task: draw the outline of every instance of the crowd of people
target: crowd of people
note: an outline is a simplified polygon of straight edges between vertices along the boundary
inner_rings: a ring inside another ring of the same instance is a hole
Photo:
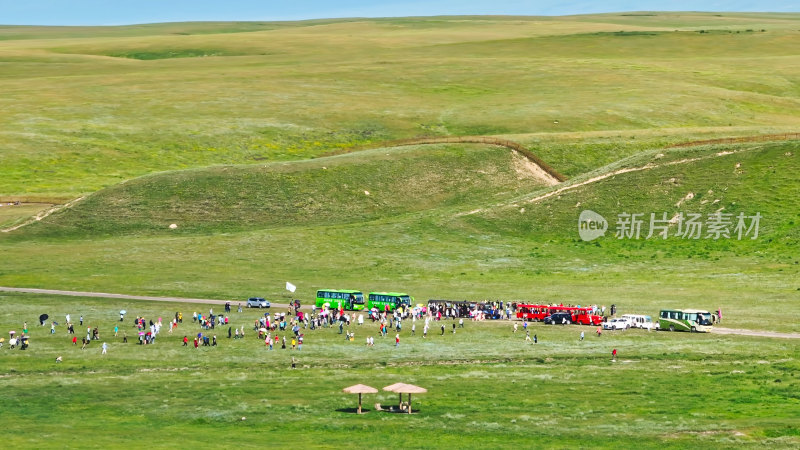
[[[352,311],[312,306],[310,314],[299,310],[299,303],[292,303],[285,312],[268,312],[252,321],[251,334],[245,325],[234,326],[229,314],[231,310],[230,303],[225,304],[225,314],[214,314],[213,307],[206,313],[193,311],[191,325],[183,324],[183,313],[179,311],[165,323],[169,334],[182,327],[194,326],[197,330],[183,333],[182,346],[187,348],[218,347],[217,333],[220,327],[227,327],[227,338],[235,341],[244,340],[246,335],[263,342],[268,351],[276,348],[302,351],[305,339],[305,333],[334,327],[349,342],[356,341],[356,329],[365,336],[366,347],[375,347],[375,335],[384,338],[391,332],[395,333],[394,347],[400,347],[401,333],[405,331],[411,336],[416,336],[419,325],[422,339],[428,339],[432,329],[438,331],[438,335],[455,334],[466,326],[464,320],[480,321],[489,318],[501,318],[509,320],[515,317],[517,303],[497,302],[470,303],[466,302],[432,301],[425,307],[401,306],[395,309]],[[155,345],[165,325],[162,316],[152,320],[139,315],[130,322],[138,337],[137,344],[144,346]],[[16,331],[10,331],[10,348],[15,348],[21,344],[23,349],[29,345],[29,331],[25,321],[22,336],[16,336]],[[100,329],[96,326],[87,325],[81,348],[85,349],[94,341],[100,341]],[[538,335],[531,336],[527,321],[514,321],[512,334],[516,334],[519,326],[523,327],[526,342],[538,343]],[[120,311],[120,323],[113,327],[114,338],[119,339],[125,344],[128,340],[127,330],[120,330],[120,326],[124,326],[125,311]],[[77,338],[71,316],[67,313],[65,325],[67,335],[72,335],[71,343],[77,347]],[[50,333],[55,334],[59,324],[55,321],[50,322]],[[107,353],[108,343],[102,342],[102,355]],[[79,321],[82,327],[85,319],[81,314]],[[584,331],[580,332],[580,340],[584,340]],[[240,304],[237,312],[243,311]],[[1,348],[5,339],[0,339]]]

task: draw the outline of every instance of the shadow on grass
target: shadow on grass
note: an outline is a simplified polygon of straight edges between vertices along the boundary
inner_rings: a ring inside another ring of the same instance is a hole
[[[358,408],[356,407],[353,407],[349,408],[342,408],[335,410],[338,412],[346,413],[351,414],[357,414],[358,412]],[[363,414],[373,411],[362,407],[362,409],[361,413]]]

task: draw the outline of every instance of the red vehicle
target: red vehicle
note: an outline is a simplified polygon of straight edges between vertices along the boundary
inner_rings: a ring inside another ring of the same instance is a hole
[[[517,306],[517,312],[516,317],[519,319],[524,319],[535,322],[542,321],[545,317],[549,315],[549,306],[545,305],[529,304],[521,304]]]
[[[598,325],[602,324],[603,320],[602,316],[596,314],[592,314],[592,308],[588,307],[556,306],[527,304],[518,305],[517,318],[536,322],[544,320],[544,318],[555,312],[568,312],[572,317],[571,323],[587,325]]]
[[[601,325],[603,321],[603,317],[596,314],[592,314],[592,308],[588,307],[583,307],[581,308],[574,308],[573,317],[573,323],[576,323],[586,325],[592,325],[596,326]]]

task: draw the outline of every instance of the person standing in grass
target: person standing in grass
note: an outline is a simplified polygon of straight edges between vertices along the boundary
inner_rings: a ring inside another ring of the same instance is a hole
[[[580,336],[580,341],[583,341],[585,336],[584,333],[584,331],[581,331]]]
[[[518,323],[516,322],[514,322],[513,327],[513,333],[516,333],[518,329]]]
[[[114,331],[114,336],[117,337],[118,335],[119,327],[116,325],[115,324]]]
[[[102,353],[100,354],[104,355],[107,354],[107,343],[105,342],[103,342],[102,347]]]
[[[535,344],[539,343],[538,342],[538,336],[535,334],[534,333],[533,342]]]
[[[526,332],[526,336],[525,340],[526,342],[531,341],[532,341],[530,335],[530,331],[528,330],[524,331]]]
[[[396,342],[395,346],[398,347],[399,347],[400,338],[399,334],[400,333],[396,334],[395,338]]]
[[[183,341],[183,346],[188,346],[188,337],[185,335],[184,334]]]
[[[615,347],[612,351],[612,361],[616,361],[617,351],[617,350]]]
[[[441,326],[441,336],[443,336],[445,332],[445,326],[443,323]]]

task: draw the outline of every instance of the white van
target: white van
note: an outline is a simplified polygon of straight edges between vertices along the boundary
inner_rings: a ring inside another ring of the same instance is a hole
[[[651,316],[645,315],[625,314],[620,317],[627,319],[630,322],[632,327],[646,329],[650,330],[655,328],[655,324],[652,320]]]

